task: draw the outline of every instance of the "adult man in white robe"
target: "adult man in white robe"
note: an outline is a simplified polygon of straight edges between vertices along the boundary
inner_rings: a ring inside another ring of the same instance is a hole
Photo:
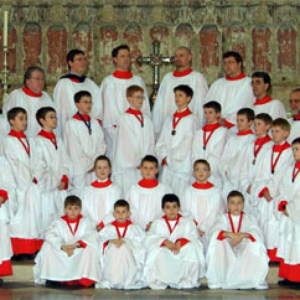
[[[164,122],[167,117],[171,117],[176,109],[175,100],[175,95],[173,91],[176,86],[184,84],[190,86],[194,93],[193,97],[190,102],[189,107],[194,114],[198,119],[198,127],[202,126],[204,122],[203,105],[204,104],[203,100],[207,92],[208,88],[206,80],[201,73],[191,69],[192,55],[191,50],[186,47],[179,47],[175,52],[175,62],[176,70],[165,75],[161,83],[153,109],[153,121],[155,133],[155,136],[158,137],[161,131]]]
[[[293,117],[288,120],[291,125],[291,131],[287,142],[292,143],[295,138],[299,138],[300,136],[300,88],[295,88],[297,89],[292,90],[290,96],[289,102],[292,115],[292,116]]]

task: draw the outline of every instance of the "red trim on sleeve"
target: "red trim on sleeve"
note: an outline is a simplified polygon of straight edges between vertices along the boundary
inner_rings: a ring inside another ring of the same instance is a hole
[[[228,130],[229,129],[235,126],[236,125],[230,122],[225,119],[224,120],[225,126]]]
[[[164,158],[161,163],[161,166],[163,166],[167,165],[167,162],[165,158]]]
[[[69,180],[67,176],[68,175],[63,175],[61,179],[61,182],[65,182],[66,184],[65,188],[63,189],[66,190],[67,190],[69,185]]]
[[[102,125],[102,120],[101,119],[97,119],[98,122],[101,127]]]
[[[256,242],[256,239],[252,236],[254,235],[252,235],[249,233],[248,232],[249,238],[252,242]]]
[[[103,243],[103,254],[104,252],[106,247],[108,246],[109,242],[110,241],[107,241]]]
[[[259,198],[263,198],[264,197],[263,193],[264,195],[264,192],[270,191],[269,190],[267,187],[264,187],[259,193],[259,195],[258,193]]]
[[[32,182],[35,184],[38,184],[38,182],[36,178],[33,178]]]
[[[224,236],[224,231],[220,231],[217,237],[218,240],[222,241],[227,238],[225,237]]]
[[[8,193],[4,190],[0,190],[0,198],[1,196],[4,200],[3,203],[5,203],[8,199]]]
[[[289,203],[288,202],[284,200],[280,202],[278,206],[278,211],[283,212],[285,210],[285,206]]]
[[[76,242],[80,244],[82,248],[86,248],[87,246],[87,244],[81,240],[78,240],[80,241]]]
[[[10,276],[14,273],[13,272],[11,264],[11,261],[9,260],[4,260],[6,261],[2,261],[2,263],[0,265],[0,277],[5,276]]]
[[[160,247],[165,247],[165,242],[168,240],[166,239],[161,243]]]
[[[103,229],[105,226],[104,222],[102,221],[97,225],[99,226]]]
[[[197,228],[198,224],[198,223],[194,218],[193,221],[195,224]]]
[[[178,238],[180,239],[177,239],[175,243],[180,242],[181,243],[181,247],[182,247],[189,243],[190,241],[188,239],[182,238]]]

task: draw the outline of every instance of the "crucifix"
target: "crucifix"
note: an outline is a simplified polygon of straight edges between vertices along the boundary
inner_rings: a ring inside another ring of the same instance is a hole
[[[151,95],[150,98],[151,103],[149,104],[153,105],[155,101],[159,87],[160,81],[160,68],[162,64],[166,64],[173,63],[174,59],[174,57],[163,57],[161,53],[160,52],[160,43],[158,40],[154,40],[156,41],[153,41],[153,53],[150,54],[149,57],[144,57],[140,56],[136,58],[137,63],[141,65],[141,64],[145,63],[149,64],[152,68],[153,72],[153,82],[152,86],[153,90]]]

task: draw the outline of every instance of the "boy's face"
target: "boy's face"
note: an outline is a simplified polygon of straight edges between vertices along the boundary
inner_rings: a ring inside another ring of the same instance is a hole
[[[175,202],[166,202],[162,210],[164,212],[168,219],[176,219],[178,214],[180,210],[180,206]]]
[[[116,65],[116,68],[119,70],[125,71],[129,70],[131,63],[131,56],[129,51],[125,49],[122,49],[118,51],[117,57],[114,57],[113,60]]]
[[[271,128],[273,140],[275,144],[279,144],[286,140],[289,135],[289,131],[283,129],[277,126]]]
[[[144,93],[142,91],[138,91],[134,93],[132,94],[134,95],[128,96],[128,101],[130,104],[131,108],[137,110],[141,110],[143,104],[144,98]]]
[[[191,101],[191,97],[187,96],[183,91],[177,90],[175,93],[175,102],[178,109],[179,110],[181,110],[187,108],[190,101]]]
[[[9,120],[9,121],[11,125],[12,129],[20,132],[24,132],[27,128],[27,114],[25,114],[22,112],[21,112],[16,115],[15,119],[13,119]]]
[[[236,197],[231,197],[229,198],[227,203],[228,211],[233,215],[238,215],[243,211],[244,207],[244,203],[243,199],[239,196],[234,196]]]
[[[150,162],[146,161],[141,165],[141,173],[144,179],[145,178],[147,180],[151,180],[155,179],[156,174],[158,173],[158,168],[157,168],[155,163],[154,162]]]
[[[205,115],[206,123],[209,124],[217,123],[219,118],[220,118],[221,114],[216,112],[213,108],[206,108],[204,109]]]
[[[263,78],[253,77],[252,80],[252,87],[254,96],[259,99],[264,96],[267,92],[269,85],[269,84],[264,82]]]
[[[46,114],[45,119],[40,119],[40,121],[42,125],[43,128],[48,128],[53,130],[54,129],[57,127],[57,117],[55,112],[54,112],[51,111]]]
[[[130,217],[131,213],[128,209],[127,207],[123,207],[119,206],[114,209],[113,215],[115,218],[119,223],[123,223],[127,221],[126,220]]]
[[[105,160],[98,160],[95,167],[95,173],[98,179],[103,180],[107,179],[109,176],[111,172],[111,169],[107,161]]]
[[[267,134],[269,129],[270,129],[270,125],[267,125],[264,121],[259,119],[255,119],[254,122],[254,131],[256,136],[259,137],[265,136]]]
[[[206,164],[201,163],[197,163],[195,166],[194,171],[194,175],[198,183],[199,182],[206,182],[211,174],[211,172]]]
[[[248,120],[246,115],[239,115],[238,113],[237,118],[237,127],[239,131],[245,131],[250,129],[253,122],[252,120]]]
[[[293,144],[292,147],[293,154],[294,158],[296,161],[300,161],[300,144],[296,143],[298,144]]]
[[[68,218],[73,220],[77,218],[80,214],[82,209],[77,205],[68,205],[68,206],[64,208],[64,211]]]
[[[78,103],[75,103],[76,106],[78,110],[81,114],[89,114],[91,112],[92,106],[92,101],[91,97],[85,96],[83,97],[82,97]]]

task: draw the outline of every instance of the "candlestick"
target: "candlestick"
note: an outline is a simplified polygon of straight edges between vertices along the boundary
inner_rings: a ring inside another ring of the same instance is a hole
[[[8,45],[8,11],[4,11],[4,19],[3,34],[3,47],[7,47]]]

